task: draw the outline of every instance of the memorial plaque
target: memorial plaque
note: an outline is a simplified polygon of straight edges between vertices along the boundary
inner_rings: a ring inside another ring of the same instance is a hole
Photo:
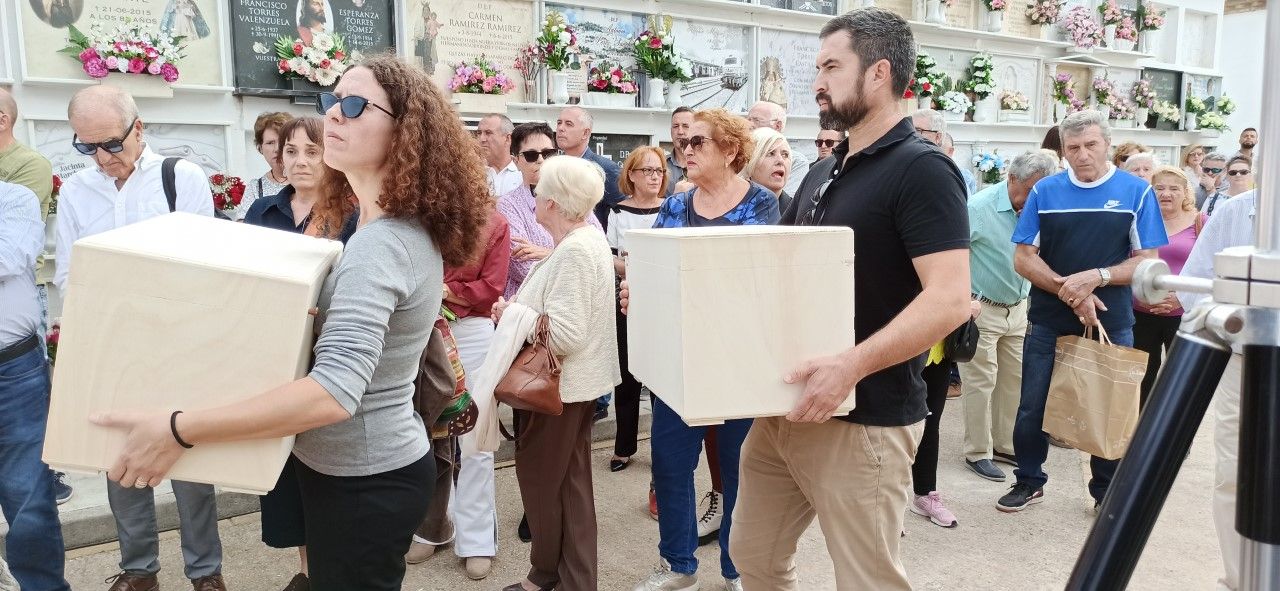
[[[1183,107],[1182,88],[1182,74],[1179,72],[1154,69],[1145,69],[1142,74],[1143,78],[1149,80],[1157,97],[1157,101],[1165,101],[1175,104],[1181,112]],[[1159,121],[1155,128],[1159,130],[1179,130],[1178,122]]]
[[[470,63],[482,56],[493,66],[517,83],[515,88],[504,96],[511,102],[522,102],[526,99],[520,73],[513,67],[521,49],[532,41],[539,33],[534,16],[533,3],[527,0],[486,0],[474,2],[448,2],[437,0],[414,0],[404,21],[410,33],[410,59],[421,66],[441,89],[447,89],[456,64],[464,61]]]
[[[230,11],[235,88],[237,93],[276,96],[292,95],[290,81],[279,74],[277,57],[274,46],[278,38],[302,39],[310,43],[312,33],[325,32],[342,36],[350,55],[358,59],[363,55],[375,53],[395,47],[394,0],[230,0]]]

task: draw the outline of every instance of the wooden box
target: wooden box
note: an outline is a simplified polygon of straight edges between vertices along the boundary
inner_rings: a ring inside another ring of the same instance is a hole
[[[851,229],[739,225],[731,227],[637,230],[628,232],[627,276],[629,285],[628,350],[630,371],[691,425],[717,424],[730,419],[784,415],[792,410],[803,391],[802,385],[787,385],[782,379],[803,360],[840,353],[854,345],[854,247]],[[855,398],[851,394],[837,412],[844,415],[853,409]]]
[[[310,308],[315,305],[321,284],[342,253],[339,242],[178,212],[81,239],[74,243],[43,458],[49,465],[69,471],[109,470],[121,452],[126,432],[92,425],[86,417],[100,411],[166,412],[219,406],[248,398],[306,375],[314,336]],[[173,479],[214,484],[230,490],[259,493],[272,489],[293,446],[293,437],[200,445],[186,452],[167,476]]]

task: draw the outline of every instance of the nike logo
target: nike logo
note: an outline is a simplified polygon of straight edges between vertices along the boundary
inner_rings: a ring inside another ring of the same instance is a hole
[[[1119,200],[1108,200],[1104,205],[1104,209],[1113,209],[1119,207],[1121,203]]]

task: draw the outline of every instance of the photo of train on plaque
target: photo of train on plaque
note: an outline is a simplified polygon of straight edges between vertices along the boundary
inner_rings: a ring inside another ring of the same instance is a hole
[[[683,85],[683,104],[695,109],[722,107],[734,112],[744,112],[755,100],[750,82],[755,68],[751,68],[751,33],[748,27],[676,19],[673,28],[677,50],[692,63],[693,79]]]
[[[394,0],[230,0],[230,13],[235,93],[240,94],[275,96],[295,96],[299,94],[279,70],[280,60],[274,46],[281,37],[299,40],[304,44],[311,44],[319,32],[341,37],[349,55],[357,59],[364,54],[377,53],[395,46]],[[313,94],[316,90],[312,88],[306,92]]]

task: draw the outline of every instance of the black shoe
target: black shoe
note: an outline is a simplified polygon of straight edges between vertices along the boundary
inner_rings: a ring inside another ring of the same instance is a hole
[[[965,459],[965,464],[975,473],[979,476],[985,479],[997,482],[1004,482],[1007,476],[988,459],[983,459],[976,461]]]
[[[72,487],[64,482],[66,473],[54,471],[53,473],[55,497],[58,505],[64,504],[72,498],[74,492]]]
[[[1012,454],[1008,454],[996,451],[997,452],[993,452],[993,461],[999,463],[1003,463],[1017,468],[1016,456]]]
[[[625,470],[629,465],[631,461],[629,457],[624,459],[611,459],[609,466],[611,472],[619,472]]]
[[[521,541],[525,543],[530,543],[532,539],[532,535],[528,523],[527,514],[523,516],[518,528],[518,536]]]
[[[1003,512],[1016,512],[1025,509],[1028,505],[1038,503],[1043,499],[1043,491],[1042,487],[1037,487],[1024,482],[1018,482],[1012,486],[1010,492],[999,499],[997,503],[997,509]]]

